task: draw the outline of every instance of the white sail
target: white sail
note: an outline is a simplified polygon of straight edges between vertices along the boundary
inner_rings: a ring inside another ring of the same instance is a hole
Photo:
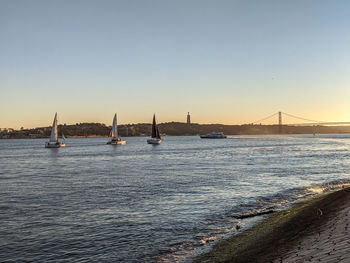
[[[114,145],[121,145],[126,144],[126,141],[122,140],[118,135],[117,124],[117,114],[115,114],[113,120],[111,134],[109,135],[113,138],[111,140],[107,142],[107,144]]]
[[[50,138],[50,142],[57,142],[58,140],[57,124],[57,114],[56,112],[54,119],[51,132]]]
[[[114,138],[118,137],[117,126],[117,116],[115,113],[112,126],[112,138]]]

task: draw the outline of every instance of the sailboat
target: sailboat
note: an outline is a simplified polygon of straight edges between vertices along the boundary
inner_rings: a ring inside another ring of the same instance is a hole
[[[150,139],[147,139],[147,143],[150,144],[160,144],[162,142],[158,128],[157,124],[156,126],[155,113],[153,117],[152,130],[152,134]]]
[[[126,144],[126,141],[122,140],[118,135],[117,124],[117,116],[115,113],[113,120],[112,128],[111,132],[111,136],[113,138],[106,144],[117,145],[121,145]]]
[[[57,111],[56,113],[53,122],[52,128],[51,131],[50,139],[49,141],[45,143],[45,147],[48,148],[56,148],[65,147],[65,142],[59,142],[58,139],[57,119]]]

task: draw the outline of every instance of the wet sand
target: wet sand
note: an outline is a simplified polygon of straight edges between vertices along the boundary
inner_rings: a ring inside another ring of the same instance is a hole
[[[194,262],[308,262],[350,262],[350,189],[349,188],[322,195],[300,203],[296,205],[292,208],[272,215],[267,218],[261,223],[252,228],[242,232],[241,234],[220,242],[214,246],[211,251],[198,257]]]

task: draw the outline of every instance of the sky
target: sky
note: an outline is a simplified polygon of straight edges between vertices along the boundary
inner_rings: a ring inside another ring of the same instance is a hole
[[[0,128],[31,128],[51,125],[55,112],[58,112],[59,123],[101,122],[111,124],[114,113],[118,113],[118,124],[151,122],[155,112],[158,122],[186,121],[186,113],[190,112],[192,121],[198,123],[244,124],[252,122],[280,111],[310,119],[324,121],[350,121],[350,1],[270,0],[175,0],[130,0],[126,1],[88,0],[0,0]],[[277,123],[277,118],[269,121]]]

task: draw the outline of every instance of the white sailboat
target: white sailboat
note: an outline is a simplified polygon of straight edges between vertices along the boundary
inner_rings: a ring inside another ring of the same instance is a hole
[[[160,144],[162,142],[158,128],[157,124],[156,126],[155,113],[153,117],[152,130],[152,134],[150,139],[147,139],[147,143],[150,144]]]
[[[65,142],[59,142],[58,139],[57,119],[57,113],[56,113],[54,118],[52,127],[51,132],[50,139],[49,141],[45,143],[45,147],[48,148],[56,148],[65,147]]]
[[[106,144],[117,145],[121,145],[126,144],[126,141],[122,140],[118,135],[117,124],[117,116],[115,113],[113,120],[112,129],[111,133],[112,131],[111,137],[113,138]]]

